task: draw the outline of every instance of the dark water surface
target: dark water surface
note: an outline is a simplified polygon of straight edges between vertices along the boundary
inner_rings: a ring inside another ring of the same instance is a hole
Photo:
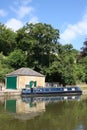
[[[66,97],[61,96],[55,97],[31,97],[33,98],[27,97],[20,98],[22,97],[10,97],[8,98],[0,97],[0,130],[87,130],[87,95],[86,97],[82,96],[68,96],[70,97],[64,96]]]

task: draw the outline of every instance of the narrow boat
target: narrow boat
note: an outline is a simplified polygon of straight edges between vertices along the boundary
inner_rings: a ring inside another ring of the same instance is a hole
[[[81,91],[80,87],[76,86],[74,87],[50,87],[36,88],[23,88],[21,94],[24,95],[41,95],[41,96],[45,94],[45,95],[49,95],[50,93],[50,95],[54,94],[61,95],[81,95],[82,93],[82,89]]]

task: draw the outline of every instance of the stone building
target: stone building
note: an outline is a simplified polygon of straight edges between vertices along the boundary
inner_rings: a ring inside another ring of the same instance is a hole
[[[6,89],[16,89],[21,90],[23,88],[28,87],[32,88],[30,87],[45,87],[45,76],[29,68],[21,68],[19,69],[14,71],[6,75]]]

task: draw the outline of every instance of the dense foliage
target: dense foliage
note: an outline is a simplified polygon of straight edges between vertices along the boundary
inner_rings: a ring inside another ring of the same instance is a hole
[[[16,32],[13,31],[2,24],[0,24],[0,81],[4,81],[5,77],[5,73],[6,74],[11,71],[22,67],[28,67],[33,69],[37,71],[46,75],[46,81],[49,82],[59,82],[59,84],[64,84],[62,85],[70,84],[68,85],[76,84],[82,82],[87,82],[87,65],[86,67],[87,59],[87,51],[86,53],[87,47],[87,41],[84,42],[84,47],[83,47],[81,52],[80,52],[73,48],[72,44],[70,44],[62,45],[62,44],[58,42],[59,38],[59,31],[58,29],[54,29],[51,25],[40,23],[35,24],[31,24],[27,23],[26,25],[21,28]]]

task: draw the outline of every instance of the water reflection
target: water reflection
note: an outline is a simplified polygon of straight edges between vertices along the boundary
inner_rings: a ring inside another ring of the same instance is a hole
[[[12,97],[4,98],[0,97],[0,130],[40,130],[87,130],[87,115],[86,117],[87,111],[87,97],[79,96],[57,96],[56,97],[53,96],[51,97]]]
[[[15,100],[17,99],[7,99],[5,102],[5,109],[8,113],[9,112],[13,114],[15,118],[20,119],[25,119],[23,120],[27,119],[25,120],[29,119],[34,118],[34,117],[39,115],[45,111],[45,102],[32,102],[32,100],[31,100],[28,102],[23,101],[20,97],[20,99]]]
[[[44,97],[46,96],[42,97],[22,97],[22,100],[25,102],[34,102],[37,101],[35,102],[41,101],[47,103],[53,102],[57,102],[67,100],[67,101],[72,100],[80,100],[80,95],[76,95],[78,96],[48,96]]]
[[[50,96],[50,97],[48,96],[46,97],[25,97],[14,99],[15,98],[11,99],[6,99],[5,102],[5,109],[6,111],[11,113],[15,115],[13,116],[18,119],[23,119],[21,120],[25,119],[23,120],[31,119],[43,113],[43,111],[44,113],[46,109],[46,105],[50,103],[55,103],[63,101],[71,101],[75,100],[79,101],[80,100],[80,96]]]

